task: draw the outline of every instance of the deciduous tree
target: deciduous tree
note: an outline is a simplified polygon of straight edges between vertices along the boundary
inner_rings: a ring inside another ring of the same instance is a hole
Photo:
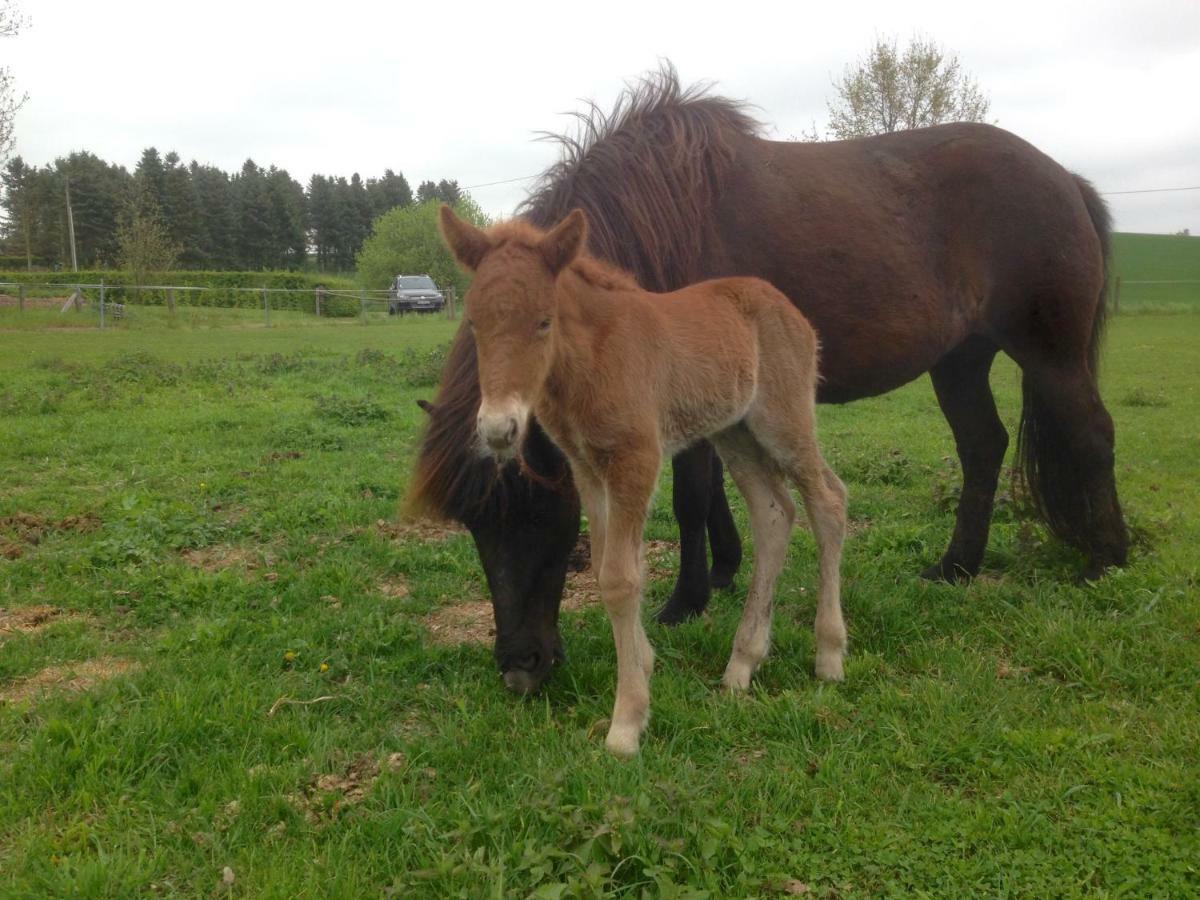
[[[963,69],[957,57],[928,38],[917,37],[901,50],[896,39],[878,39],[865,57],[853,66],[848,66],[841,79],[835,82],[836,97],[829,104],[829,130],[834,137],[842,139],[887,133],[953,121],[985,121],[991,103],[977,84]]]
[[[15,141],[14,122],[17,113],[27,98],[25,94],[16,92],[14,77],[7,66],[0,66],[0,163],[4,162],[12,150]],[[15,37],[26,23],[15,4],[10,0],[0,0],[0,37]]]
[[[441,289],[453,285],[462,295],[470,280],[460,269],[441,238],[438,223],[438,210],[442,202],[436,200],[417,205],[397,208],[377,219],[372,232],[357,257],[358,277],[363,287],[371,289],[385,289],[397,274],[429,274]],[[460,192],[460,198],[454,209],[458,215],[481,227],[490,224],[488,218],[468,194]]]

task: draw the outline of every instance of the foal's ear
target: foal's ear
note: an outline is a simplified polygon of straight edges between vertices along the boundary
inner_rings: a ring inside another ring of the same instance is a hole
[[[581,209],[576,208],[561,222],[543,237],[539,244],[539,250],[552,273],[556,275],[573,262],[585,245],[587,233],[587,223],[585,215]]]
[[[483,257],[492,247],[492,243],[486,232],[457,216],[449,205],[443,204],[440,209],[440,224],[443,238],[460,264],[469,271],[475,271]]]

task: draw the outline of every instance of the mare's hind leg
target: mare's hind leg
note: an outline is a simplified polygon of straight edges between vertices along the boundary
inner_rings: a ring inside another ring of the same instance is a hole
[[[746,430],[739,428],[714,439],[747,505],[754,539],[754,564],[750,587],[723,680],[724,686],[733,691],[747,690],[753,674],[769,650],[775,586],[785,562],[795,515],[795,508],[782,475]]]
[[[1114,425],[1087,367],[1081,362],[1075,365],[1058,366],[1023,364],[1022,454],[1026,477],[1054,534],[1090,555],[1082,577],[1086,580],[1098,579],[1109,566],[1124,566],[1127,557],[1128,534],[1116,491],[1114,468]]]
[[[922,572],[923,577],[933,580],[955,581],[970,578],[978,574],[986,546],[999,475],[1008,444],[1008,436],[997,412],[988,377],[997,348],[987,339],[975,338],[965,342],[937,363],[930,373],[939,404],[952,430],[963,473],[963,485],[957,509],[954,533],[942,559]]]

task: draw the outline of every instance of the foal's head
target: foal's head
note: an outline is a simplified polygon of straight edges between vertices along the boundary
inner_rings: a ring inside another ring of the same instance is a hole
[[[586,222],[581,211],[575,210],[550,232],[542,232],[521,221],[507,222],[485,231],[457,217],[447,205],[441,208],[441,226],[446,242],[462,266],[475,275],[464,300],[465,316],[473,332],[477,353],[481,401],[476,425],[484,449],[502,460],[512,457],[523,442],[532,407],[537,403],[549,371],[557,337],[556,279],[579,255],[586,240]]]

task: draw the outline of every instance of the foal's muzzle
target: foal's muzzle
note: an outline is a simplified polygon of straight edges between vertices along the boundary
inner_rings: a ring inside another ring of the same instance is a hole
[[[528,413],[521,405],[513,403],[498,408],[482,406],[477,418],[477,431],[483,446],[491,453],[501,458],[510,457],[516,452]]]

